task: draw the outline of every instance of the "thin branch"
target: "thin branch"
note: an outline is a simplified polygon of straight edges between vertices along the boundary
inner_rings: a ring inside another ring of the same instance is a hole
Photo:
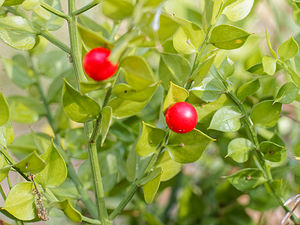
[[[100,3],[100,0],[94,0],[94,1],[83,7],[73,12],[72,14],[76,16],[81,14],[87,11],[96,6]]]
[[[63,12],[56,9],[42,1],[41,2],[41,7],[42,7],[48,11],[64,19],[68,20],[71,18],[68,15]]]

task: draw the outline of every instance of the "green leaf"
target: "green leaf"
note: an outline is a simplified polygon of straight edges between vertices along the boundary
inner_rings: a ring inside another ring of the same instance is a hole
[[[296,56],[299,50],[299,47],[297,43],[291,35],[290,39],[289,39],[280,45],[278,49],[278,54],[281,59],[286,60],[292,58]]]
[[[264,156],[265,159],[272,162],[281,162],[284,156],[285,158],[286,156],[286,148],[270,141],[265,141],[260,143],[260,151],[263,152]]]
[[[264,72],[270,75],[273,75],[275,73],[276,69],[276,59],[273,58],[269,56],[264,56],[262,60],[262,61]]]
[[[22,4],[23,9],[29,11],[34,9],[38,6],[40,5],[40,0],[25,0]]]
[[[201,86],[192,88],[191,91],[195,96],[201,99],[206,102],[213,102],[217,100],[226,90],[226,88],[222,82],[218,79],[217,78],[207,77],[202,81]]]
[[[38,183],[42,185],[44,187],[53,187],[58,186],[63,183],[67,176],[67,169],[64,160],[54,145],[52,140],[51,144],[48,149],[45,153],[41,155],[41,157],[46,163],[47,164],[45,168],[35,176]]]
[[[33,183],[29,182],[22,182],[17,184],[12,188],[8,194],[7,198],[2,209],[6,210],[8,212],[15,217],[20,220],[32,220],[36,218],[36,215],[34,203],[34,191],[33,193],[34,188]]]
[[[250,35],[251,34],[237,27],[230,25],[220,25],[218,26],[217,26],[212,30],[209,42],[218,48],[222,49],[226,49],[230,50],[231,49],[235,49],[240,47],[245,43],[247,39]]]
[[[148,64],[142,57],[138,56],[129,56],[125,58],[121,62],[120,66],[127,72],[125,76],[126,81],[127,83],[135,88],[144,89],[142,88],[147,87],[155,82],[155,80],[154,75],[152,70]]]
[[[197,66],[197,67],[194,71],[191,77],[192,80],[194,80],[193,87],[198,86],[206,75],[207,75],[210,70],[210,69],[214,62],[216,55],[217,54],[213,54],[213,55],[209,57],[204,61]]]
[[[3,6],[9,6],[23,4],[21,3],[25,0],[4,0]]]
[[[169,152],[167,151],[165,151],[161,154],[160,154],[155,165],[155,167],[158,167],[162,169],[160,180],[162,181],[166,181],[171,179],[180,172],[182,167],[183,167],[182,164],[181,164],[177,162],[172,159]]]
[[[8,104],[5,98],[4,97],[2,92],[0,92],[0,126],[4,125],[9,119],[9,109]]]
[[[83,123],[88,121],[88,120],[96,118],[99,115],[100,111],[100,107],[98,103],[91,98],[87,96],[81,94],[77,91],[65,80],[63,91],[63,95],[62,99],[65,112],[72,121]]]
[[[16,168],[22,172],[27,172],[35,174],[39,172],[45,168],[46,164],[44,160],[35,152],[33,152],[22,160],[12,166],[15,168]]]
[[[185,89],[175,84],[171,81],[170,82],[170,86],[168,90],[168,93],[164,101],[163,108],[163,112],[164,112],[172,105],[177,102],[184,102],[187,98],[189,95],[188,91]]]
[[[180,86],[184,86],[190,74],[191,70],[189,61],[182,56],[174,54],[161,54],[160,62],[159,67],[159,76],[163,83],[162,82],[163,87],[167,90],[170,82],[171,81],[175,84]]]
[[[24,50],[28,50],[34,47],[35,43],[36,35],[35,31],[32,28],[28,21],[23,18],[19,16],[5,16],[7,17],[0,18],[0,39],[1,39],[6,43],[11,46],[18,49]]]
[[[134,8],[134,7],[131,3],[131,1],[125,0],[104,0],[102,4],[102,13],[106,16],[114,20],[121,20],[125,18],[129,17],[133,14]]]
[[[257,77],[256,79],[251,80],[248,82],[244,84],[238,89],[237,94],[237,95],[240,100],[244,100],[245,98],[254,94],[260,87],[260,81]]]
[[[238,109],[238,108],[231,106],[224,106],[215,113],[212,119],[210,124],[209,129],[212,129],[224,132],[234,132],[239,130],[241,126],[240,118],[243,116],[239,110]]]
[[[11,119],[17,122],[21,123],[30,124],[38,121],[40,117],[46,114],[46,112],[41,102],[36,99],[31,97],[19,96],[11,96],[7,97],[8,104],[9,103],[11,115]]]
[[[159,187],[160,183],[161,174],[143,185],[144,196],[146,203],[150,204],[151,203],[152,203],[155,197]]]
[[[166,134],[164,130],[159,129],[149,124],[143,122],[142,125],[142,132],[140,137],[137,143],[136,149],[137,153],[141,156],[147,156],[153,153],[157,152],[158,149],[157,148],[164,138]]]
[[[28,68],[25,67],[19,63],[15,60],[10,59],[6,58],[3,58],[1,59],[5,70],[8,76],[15,84],[24,89],[25,88],[29,87],[30,85],[34,84],[35,81],[33,72]]]
[[[195,129],[190,132],[183,134],[179,134],[172,132],[171,133],[169,139],[168,144],[166,148],[169,152],[170,156],[177,162],[182,163],[190,163],[195,161],[198,160],[210,142],[214,141],[214,139],[201,132],[200,130]]]
[[[11,167],[7,161],[3,154],[1,154],[0,157],[0,182],[2,182],[8,175],[9,170],[10,172]]]
[[[5,125],[0,126],[0,147],[2,146],[6,148],[7,148],[8,144],[9,145],[13,142],[14,138],[14,129],[13,129],[11,121],[8,122],[4,124]]]
[[[113,90],[113,94],[120,98],[134,101],[143,102],[150,98],[153,95],[157,88],[159,84],[158,82],[150,85],[149,86],[142,89],[136,88],[126,84],[122,83],[115,86]]]
[[[174,35],[173,38],[173,45],[174,47],[179,53],[188,54],[196,53],[197,51],[204,39],[204,34],[200,27],[199,27],[195,24],[185,21],[178,29]]]
[[[100,127],[101,141],[101,145],[102,147],[104,143],[110,127],[112,122],[112,108],[110,106],[106,106],[102,109],[101,116],[101,123]]]
[[[266,100],[259,103],[254,106],[251,112],[251,119],[254,124],[254,125],[262,127],[270,128],[275,126],[280,116],[281,110],[281,104],[279,103],[275,103],[271,100]]]
[[[293,102],[297,97],[299,89],[298,88],[293,82],[289,82],[285,84],[279,89],[279,90],[276,96],[275,101],[283,104],[289,104]]]
[[[268,47],[272,55],[275,59],[277,59],[277,55],[272,46],[270,36],[267,30],[264,32],[266,32],[266,36]]]
[[[227,56],[223,61],[220,66],[219,71],[221,75],[225,78],[229,77],[230,76],[234,73],[235,67],[234,62]]]
[[[238,0],[236,1],[235,1],[226,7],[223,12],[227,17],[229,20],[234,21],[238,21],[244,19],[250,12],[253,6],[254,2],[254,0]]]
[[[51,203],[51,206],[61,209],[64,213],[71,221],[79,223],[82,221],[82,216],[71,204],[69,200],[70,199],[67,199],[63,201],[55,202]]]
[[[85,81],[80,81],[79,86],[80,84],[80,89],[81,93],[85,94],[93,91],[101,89],[105,89],[106,87],[110,86],[110,84],[105,82],[95,82],[91,81],[83,82]]]
[[[263,172],[258,169],[252,168],[246,168],[248,169],[243,169],[225,178],[237,189],[241,191],[245,191],[250,190],[266,182],[267,180],[264,178],[263,173]]]
[[[135,177],[136,177],[137,161],[137,155],[136,150],[135,148],[131,148],[128,155],[126,162],[126,176],[127,180],[131,182],[134,181]]]
[[[249,153],[250,151],[255,149],[255,147],[253,143],[249,140],[244,138],[236,138],[231,141],[228,146],[228,152],[226,156],[227,158],[228,156],[230,157],[235,161],[239,163],[242,163],[247,161],[249,156]]]

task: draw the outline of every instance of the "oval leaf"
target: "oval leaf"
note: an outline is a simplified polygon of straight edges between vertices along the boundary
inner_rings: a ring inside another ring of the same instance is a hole
[[[279,90],[276,96],[275,101],[283,104],[289,104],[293,102],[297,97],[299,89],[298,88],[293,82],[289,82],[285,84],[279,89]]]
[[[238,21],[244,19],[250,12],[253,6],[254,2],[254,0],[239,0],[235,1],[226,7],[223,12],[227,17],[229,20],[234,21]]]
[[[299,47],[297,43],[294,39],[293,37],[289,37],[291,38],[289,39],[280,45],[278,49],[278,53],[279,57],[285,60],[292,58],[297,55],[298,51],[299,51]]]
[[[32,173],[34,174],[39,172],[45,168],[46,164],[44,160],[35,152],[32,153],[19,162],[13,165],[13,167],[18,169],[19,171],[27,173],[26,172]]]
[[[284,146],[281,146],[277,144],[270,141],[265,141],[260,143],[260,151],[263,152],[264,156],[265,159],[270,161],[273,162],[281,162],[283,157],[286,157],[286,150]]]
[[[276,69],[276,59],[273,58],[269,56],[264,56],[262,60],[262,61],[264,72],[270,75],[273,75],[275,73]]]
[[[256,79],[250,81],[244,84],[239,88],[237,92],[237,96],[240,100],[244,100],[245,98],[254,94],[260,87],[260,81],[257,77]]]
[[[172,105],[177,102],[184,102],[187,98],[189,95],[188,91],[186,89],[179,86],[175,84],[170,81],[170,85],[167,96],[166,97],[164,101],[163,108],[163,112],[164,112]]]
[[[228,156],[230,157],[235,161],[239,163],[242,163],[247,161],[249,156],[249,152],[255,148],[254,144],[249,140],[244,138],[236,138],[229,143],[228,148],[228,152],[226,156],[227,158]]]

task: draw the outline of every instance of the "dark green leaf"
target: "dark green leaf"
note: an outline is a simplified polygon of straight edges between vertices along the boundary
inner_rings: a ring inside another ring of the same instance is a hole
[[[264,156],[265,159],[270,161],[273,162],[278,162],[282,161],[282,158],[287,155],[285,154],[286,150],[285,147],[279,145],[270,141],[265,141],[260,143],[260,151],[263,152]]]
[[[237,95],[240,100],[244,100],[245,98],[254,94],[260,87],[260,81],[257,77],[256,79],[250,81],[244,84],[238,89],[237,94]]]

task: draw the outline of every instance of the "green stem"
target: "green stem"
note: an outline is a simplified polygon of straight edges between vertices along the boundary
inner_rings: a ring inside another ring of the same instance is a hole
[[[19,220],[16,220],[16,224],[19,225],[24,225],[24,222]]]
[[[69,20],[69,16],[66,14],[60,11],[55,8],[54,8],[46,3],[42,1],[40,3],[41,7],[42,7],[48,11],[64,19]]]
[[[87,11],[96,6],[100,3],[100,0],[94,0],[94,1],[83,7],[77,10],[72,13],[74,15],[79,15]]]
[[[101,225],[101,222],[98,220],[93,219],[83,216],[82,217],[82,221],[87,223],[97,225]]]
[[[2,187],[2,185],[0,185],[0,192],[2,197],[5,202],[6,199],[6,195]]]
[[[119,204],[109,216],[109,219],[112,220],[119,215],[129,202],[133,197],[135,193],[136,192],[138,187],[135,182],[133,183],[132,183],[127,192],[126,195]]]
[[[65,44],[59,40],[51,34],[49,32],[45,31],[41,31],[39,34],[45,38],[50,42],[62,50],[69,54],[71,53],[71,51],[69,47]]]

